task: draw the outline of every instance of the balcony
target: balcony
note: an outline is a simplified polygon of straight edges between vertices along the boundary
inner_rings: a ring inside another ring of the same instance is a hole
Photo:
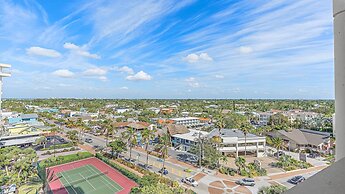
[[[0,77],[10,77],[11,75],[11,73],[5,72],[0,72]]]

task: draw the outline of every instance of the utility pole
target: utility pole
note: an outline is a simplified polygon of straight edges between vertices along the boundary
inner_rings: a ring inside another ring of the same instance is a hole
[[[201,170],[202,167],[202,142],[201,137],[201,133],[200,131],[198,135],[200,136],[198,136],[199,142],[199,166]]]

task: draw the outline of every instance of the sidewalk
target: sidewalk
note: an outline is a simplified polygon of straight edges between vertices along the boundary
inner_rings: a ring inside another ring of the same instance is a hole
[[[269,175],[268,178],[272,180],[280,179],[289,177],[298,175],[303,174],[309,173],[314,171],[318,171],[322,170],[328,166],[318,166],[316,167],[312,167],[307,169],[303,169],[291,171],[283,173],[281,173],[273,175]]]

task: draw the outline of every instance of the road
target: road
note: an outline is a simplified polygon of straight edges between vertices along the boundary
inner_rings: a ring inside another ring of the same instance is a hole
[[[253,187],[245,187],[252,193],[257,193],[259,189],[263,186],[268,186],[272,184],[280,184],[290,188],[294,186],[286,181],[296,175],[285,176],[281,172],[283,178],[276,179],[272,179],[268,176],[264,177],[260,177],[256,178],[256,185]],[[200,170],[194,171],[190,173],[183,171],[188,168],[178,164],[166,161],[165,166],[169,172],[166,176],[173,180],[180,181],[183,177],[187,177],[196,175]],[[199,186],[191,189],[198,193],[203,194],[209,193],[208,190],[210,183],[221,180],[226,180],[215,175],[207,174],[199,180]],[[86,138],[91,138],[93,143],[85,143],[86,145],[95,146],[99,146],[106,147],[106,140],[101,137],[92,135],[92,134],[85,133],[82,137],[83,141]],[[152,165],[151,171],[158,173],[159,169],[161,169],[163,164],[162,159],[151,155],[149,155],[149,165]],[[138,163],[145,164],[146,162],[146,152],[141,151],[132,149],[132,159],[136,159],[135,163],[138,164]],[[299,174],[305,176],[303,177],[308,178],[316,173],[321,170],[317,170],[313,171]],[[73,130],[64,126],[59,126],[66,132]],[[323,162],[317,161],[312,161],[310,162],[319,165],[323,165]],[[129,150],[123,154],[127,158],[129,158]],[[292,155],[293,157],[297,157],[296,153],[287,153]],[[55,124],[53,121],[47,120],[46,121],[51,124]],[[234,180],[231,176],[227,180]],[[236,186],[231,189],[240,187]],[[173,152],[170,149],[169,153]]]
[[[166,160],[165,165],[165,166],[169,173],[166,176],[173,180],[179,181],[183,178],[185,177],[189,177],[195,175],[197,172],[194,171],[189,173],[190,172],[184,172],[187,168],[178,164],[172,163]],[[106,147],[106,141],[104,138],[97,136],[92,135],[92,134],[91,134],[86,133],[82,134],[82,139],[85,140],[85,138],[91,138],[93,142],[89,143],[83,142],[87,145],[94,146],[99,146]],[[148,161],[149,165],[152,165],[151,171],[158,173],[158,171],[162,168],[163,164],[163,160],[155,156],[149,155],[149,159]],[[146,164],[146,152],[139,151],[134,149],[132,149],[132,159],[134,159],[137,161],[134,163],[138,164],[138,162],[142,164]],[[67,127],[55,124],[53,121],[47,119],[46,121],[47,123],[56,125],[61,128],[65,132],[69,132],[67,131],[75,130]],[[128,147],[128,151],[123,154],[126,158],[129,158],[129,149]]]

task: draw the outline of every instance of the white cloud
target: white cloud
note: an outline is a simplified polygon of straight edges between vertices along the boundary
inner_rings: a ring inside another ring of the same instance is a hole
[[[123,90],[128,90],[129,88],[125,86],[124,86],[119,89]]]
[[[199,56],[200,59],[203,60],[209,61],[213,61],[213,58],[208,55],[208,53],[201,53]]]
[[[52,49],[48,49],[40,47],[29,47],[31,48],[27,48],[26,51],[28,55],[35,55],[49,57],[56,58],[61,56],[61,54],[57,51]]]
[[[106,76],[99,76],[98,79],[102,81],[107,81],[108,80]]]
[[[76,50],[80,49],[80,47],[72,43],[66,43],[62,46],[67,49]]]
[[[57,70],[53,72],[53,75],[64,78],[70,78],[74,76],[75,74],[72,72],[66,69],[59,69],[61,70]]]
[[[185,60],[190,63],[194,63],[198,61],[199,60],[199,56],[198,55],[193,53],[194,54],[190,54],[186,56]]]
[[[143,71],[139,71],[139,72],[133,75],[130,75],[126,77],[126,80],[135,81],[147,81],[152,79],[152,76],[151,76]]]
[[[62,46],[65,48],[70,50],[74,53],[81,56],[89,58],[98,59],[102,58],[100,56],[96,54],[92,54],[84,48],[79,46],[72,43],[66,43]]]
[[[252,52],[253,52],[253,48],[248,46],[241,46],[239,49],[240,53],[244,54],[248,54]]]
[[[189,63],[203,62],[208,61],[213,61],[213,58],[208,55],[208,53],[204,52],[205,53],[200,53],[199,55],[194,53],[190,54],[189,54],[185,57],[185,61],[187,61]]]
[[[220,75],[219,74],[215,75],[215,78],[219,79],[223,79],[224,77],[224,75]]]
[[[188,85],[191,87],[196,88],[200,87],[200,83],[193,77],[190,77],[184,80],[188,83]]]
[[[71,84],[59,83],[58,86],[63,87],[68,87],[73,86]]]
[[[95,67],[97,68],[91,68],[84,71],[83,74],[87,76],[102,76],[106,74],[107,72],[107,70],[106,69]]]
[[[116,70],[114,71],[122,72],[130,74],[134,74],[134,70],[131,68],[127,66],[123,66],[121,67],[117,67],[113,68]]]

